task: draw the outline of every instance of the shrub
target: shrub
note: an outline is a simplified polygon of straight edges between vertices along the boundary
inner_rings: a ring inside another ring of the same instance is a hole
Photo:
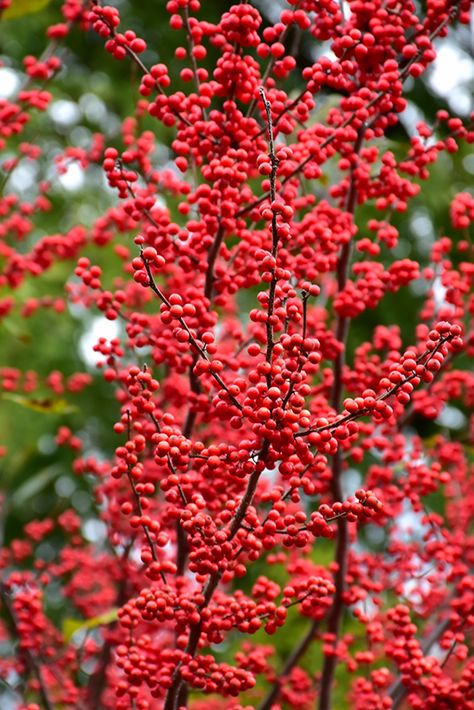
[[[24,408],[24,438],[4,441],[7,466],[14,467],[22,447],[40,447],[21,476],[5,487],[6,541],[0,557],[4,699],[19,708],[165,708],[249,708],[458,709],[474,707],[472,636],[474,613],[472,456],[474,375],[472,228],[474,199],[459,171],[447,187],[445,170],[474,140],[472,123],[441,108],[403,133],[414,90],[436,57],[436,46],[469,22],[470,1],[428,0],[422,10],[410,0],[289,0],[273,24],[253,2],[222,7],[219,18],[196,0],[170,0],[166,7],[175,57],[156,52],[156,28],[125,23],[117,7],[65,0],[62,21],[48,24],[49,48],[41,55],[23,57],[24,84],[0,104],[2,165],[0,306],[8,358],[0,374],[9,425],[18,429],[18,407]],[[92,133],[94,109],[77,132],[61,130],[61,110],[86,111],[101,80],[99,70],[112,76],[114,111],[122,112],[120,136],[111,125]],[[80,364],[75,333],[91,312],[116,325],[95,339],[96,373]],[[415,237],[419,218],[438,220],[438,233],[431,241]],[[84,181],[82,193],[64,191],[73,165]],[[2,1],[6,22],[14,23],[18,5]],[[81,52],[91,77],[84,78],[73,59]],[[12,44],[11,70],[19,74],[18,49]],[[54,442],[43,437],[51,421],[56,423]],[[22,189],[29,168],[36,177]],[[113,426],[115,453],[108,450]]]

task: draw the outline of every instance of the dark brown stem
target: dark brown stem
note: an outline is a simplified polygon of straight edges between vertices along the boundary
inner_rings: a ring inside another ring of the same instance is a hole
[[[253,499],[260,473],[257,468],[249,478],[246,490],[229,529],[229,540],[233,538],[239,529],[241,523],[245,516],[247,510]],[[176,710],[182,704],[180,699],[187,697],[186,683],[182,680],[180,673],[180,663],[173,673],[172,682],[165,699],[164,710]],[[221,572],[217,572],[211,575],[204,589],[204,603],[199,607],[199,611],[208,606],[219,583],[221,576]],[[202,619],[197,624],[192,627],[190,633],[187,645],[185,649],[185,653],[194,656],[197,649],[202,630]],[[268,444],[265,450],[265,443],[261,451],[260,457],[263,458],[268,450]]]
[[[268,152],[271,164],[270,183],[270,189],[269,193],[271,202],[275,201],[276,195],[276,181],[279,162],[275,152],[271,106],[266,97],[263,87],[260,87],[260,94],[265,108],[267,119],[267,127],[269,148]],[[267,342],[266,353],[266,361],[271,365],[274,344],[273,339],[273,326],[271,322],[271,318],[273,314],[277,280],[276,273],[276,265],[272,270],[272,278],[269,290],[268,313],[266,324],[266,338]],[[272,216],[271,224],[272,238],[272,256],[276,259],[278,248],[278,234],[276,213],[274,212]],[[271,387],[271,374],[267,374],[267,386]]]
[[[176,562],[176,573],[179,577],[184,574],[188,552],[188,548],[187,537],[185,532],[179,519],[176,524],[176,541],[177,545]]]
[[[268,78],[275,64],[275,58],[271,57],[265,69],[260,82],[262,87],[265,87]],[[249,106],[246,114],[246,118],[251,117],[253,114],[257,105],[257,99],[253,98]],[[282,32],[278,41],[284,44],[288,36],[290,29],[289,24]],[[297,47],[294,42],[290,52],[291,56],[295,54],[297,50]],[[277,122],[289,109],[286,107],[278,116],[276,120]],[[293,107],[298,103],[301,98],[301,93],[290,106]],[[294,4],[293,10],[296,11],[300,5],[300,0]],[[266,130],[264,129],[257,135],[260,135]]]
[[[181,521],[178,519],[176,523],[176,545],[177,549],[176,556],[176,573],[179,577],[184,574],[188,553],[188,546],[186,534],[182,527]],[[182,429],[183,436],[190,439],[196,420],[197,414],[190,403]],[[199,356],[195,352],[189,371],[189,381],[191,393],[199,394],[201,389],[198,377],[194,374],[194,368]]]
[[[204,293],[205,297],[210,300],[212,299],[213,286],[215,278],[214,269],[215,264],[224,235],[224,229],[220,223],[218,228],[208,254],[208,263],[205,280]]]
[[[205,277],[204,292],[205,297],[211,302],[212,301],[214,278],[215,280],[214,269],[215,263],[223,240],[224,230],[220,223],[208,254],[208,264]],[[176,559],[177,574],[181,576],[184,572],[188,553],[188,548],[186,535],[182,528],[181,524],[178,520],[176,527],[177,551]],[[191,405],[188,410],[182,430],[183,436],[190,439],[196,420],[196,414]],[[198,353],[195,353],[193,359],[189,372],[189,380],[191,392],[195,394],[199,394],[201,390],[199,380],[194,373],[194,367],[198,359]]]
[[[96,671],[90,676],[87,688],[87,696],[86,707],[98,709],[101,708],[101,700],[107,678],[107,672],[112,656],[112,650],[114,645],[110,637],[105,641],[102,647]],[[116,602],[116,607],[121,607],[127,600],[127,584],[128,580],[127,569],[127,561],[135,540],[133,537],[125,548],[119,560],[123,576],[121,578],[117,593]],[[111,626],[116,626],[116,622]]]
[[[134,496],[136,508],[139,516],[143,518],[143,511],[141,503],[140,496],[137,491],[135,481],[130,471],[130,467],[127,468],[127,477]],[[154,542],[149,529],[147,525],[142,525],[143,530],[149,546],[153,561],[157,563],[159,559]],[[131,417],[129,411],[127,411],[128,425],[128,438],[130,441],[131,435],[131,428],[130,421]],[[160,575],[163,582],[166,584],[167,580],[163,572],[160,570]]]
[[[125,45],[125,50],[130,58],[136,65],[143,75],[149,75],[149,70],[137,54],[133,51],[129,45]],[[178,109],[170,106],[170,111],[184,124],[189,127],[192,126],[191,121]],[[155,87],[158,93],[166,96],[165,92],[158,82],[155,81]],[[113,38],[116,34],[115,28],[108,24],[112,36]],[[199,136],[204,140],[208,140],[208,138],[203,132]],[[211,138],[212,142],[216,143],[216,138]],[[195,74],[196,80],[197,78],[197,74]],[[202,113],[205,117],[205,112]]]
[[[212,298],[214,279],[214,267],[224,235],[224,230],[220,224],[209,252],[207,268],[204,287],[204,296],[211,302]],[[188,553],[188,548],[186,535],[182,528],[181,524],[178,520],[176,527],[177,547],[176,563],[177,565],[177,574],[181,576],[184,572]],[[182,429],[183,436],[190,439],[196,420],[196,413],[190,405]],[[194,373],[194,367],[198,359],[198,353],[195,353],[193,359],[189,372],[189,380],[191,392],[195,394],[199,394],[201,390],[199,380]]]
[[[240,528],[249,507],[252,503],[261,473],[259,463],[265,461],[270,447],[269,440],[264,438],[260,451],[256,468],[249,477],[244,494],[229,526],[228,540],[232,540]],[[183,680],[180,673],[181,664],[178,664],[173,674],[171,685],[165,697],[164,710],[176,710],[187,696],[186,684]],[[272,172],[270,177],[272,194],[276,193],[276,174],[278,163],[275,153],[271,117],[271,107],[265,96],[265,92],[262,88],[260,92],[266,109],[268,124],[269,154],[272,165]],[[209,604],[221,579],[221,572],[218,571],[210,576],[203,590],[204,600],[198,609],[199,613]],[[203,622],[201,618],[198,623],[191,627],[188,641],[184,652],[191,656],[195,655],[201,635]],[[148,263],[144,261],[152,290],[166,303],[168,301],[155,284]],[[272,222],[272,233],[273,243],[272,254],[276,257],[278,245],[277,225],[275,215]],[[181,323],[190,335],[190,340],[198,352],[207,359],[206,355],[199,347],[184,321],[180,319]],[[267,334],[271,343],[270,349],[267,342],[267,360],[272,357],[273,339],[273,327]],[[273,299],[270,297],[268,309],[269,315],[273,312],[273,303],[276,281],[275,272],[272,279],[273,289]],[[215,252],[217,257],[218,245]]]
[[[249,477],[246,489],[229,528],[229,540],[233,539],[238,531],[248,509],[252,502],[260,475],[260,470],[257,468]],[[172,684],[168,690],[165,701],[164,710],[176,710],[180,705],[179,697],[187,697],[186,685],[180,675],[180,663],[173,673]],[[221,572],[217,572],[211,575],[203,591],[204,597],[204,601],[198,610],[199,612],[209,604],[221,578]],[[202,619],[197,624],[192,627],[185,652],[193,657],[197,649],[202,630]],[[264,460],[268,452],[269,444],[268,440],[264,440],[259,457],[260,462]]]
[[[334,636],[334,648],[340,632],[344,605],[343,600],[349,543],[347,518],[343,517],[337,520],[337,536],[335,562],[337,567],[334,579],[335,591],[327,625],[327,631]],[[349,328],[349,318],[342,316],[338,316],[336,327],[336,338],[341,345],[334,364],[334,377],[331,404],[336,411],[340,409],[342,403],[343,383],[343,373],[346,356],[346,346]],[[332,683],[337,662],[335,647],[331,653],[324,656],[319,699],[319,710],[329,710],[331,705]],[[337,268],[338,293],[344,289],[348,279],[352,249],[352,239],[342,246]],[[332,462],[331,494],[335,501],[343,501],[342,479],[343,457],[339,447]],[[357,199],[356,163],[351,166],[350,183],[346,209],[349,214],[354,215]],[[358,157],[362,144],[366,126],[362,126],[358,133],[357,139],[354,146],[354,155]]]
[[[267,695],[258,706],[256,710],[270,710],[279,697],[283,680],[297,664],[306,652],[312,642],[319,625],[319,620],[313,620],[307,632],[290,654],[280,672],[277,680],[275,681]]]
[[[179,699],[183,694],[183,687],[186,685],[182,679],[180,673],[181,664],[178,664],[172,676],[172,684],[168,690],[163,708],[163,710],[176,710],[179,706]],[[197,650],[202,630],[202,618],[198,623],[191,627],[189,638],[184,652],[190,656],[194,656]],[[204,589],[204,602],[199,606],[198,611],[201,612],[209,604],[221,578],[221,573],[217,572],[210,577]]]
[[[266,67],[261,79],[261,86],[264,87],[270,74],[275,62],[275,58],[271,57]],[[252,116],[254,112],[257,105],[258,101],[255,96],[250,103],[246,115],[246,119]],[[279,39],[280,43],[284,43],[289,31],[289,26],[287,26],[281,35]],[[265,131],[264,127],[259,135]],[[297,8],[295,6],[295,11]]]

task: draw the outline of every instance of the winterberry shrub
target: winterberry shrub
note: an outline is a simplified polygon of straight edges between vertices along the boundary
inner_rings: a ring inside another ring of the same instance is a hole
[[[91,312],[114,324],[116,335],[99,334],[93,345],[97,368],[80,366],[77,341],[61,338],[53,325],[38,331],[1,365],[2,401],[15,428],[22,428],[18,406],[35,411],[61,466],[69,470],[90,503],[88,511],[50,492],[48,509],[6,527],[0,565],[2,707],[163,710],[319,708],[449,710],[474,708],[474,498],[473,247],[474,195],[453,173],[442,227],[421,245],[411,230],[416,214],[431,213],[434,175],[474,142],[473,118],[451,115],[444,107],[404,132],[412,93],[436,59],[438,48],[470,24],[470,0],[287,0],[265,17],[263,3],[220,3],[218,18],[197,0],[168,0],[169,27],[145,27],[117,7],[92,0],[66,0],[45,32],[43,55],[3,56],[4,66],[23,80],[15,92],[0,100],[1,223],[0,230],[0,314],[5,344],[31,323],[61,323]],[[82,110],[100,82],[100,71],[126,75],[131,100],[110,96],[122,113],[120,127],[70,132],[59,150],[48,124],[66,95]],[[3,518],[18,499],[29,505],[55,474],[4,489]],[[60,182],[73,167],[96,187],[72,215],[73,191],[65,201]],[[89,75],[75,91],[74,50],[82,43],[90,48]],[[5,437],[1,445],[7,471],[21,453]],[[13,21],[16,2],[0,1],[4,24]],[[95,386],[92,423],[86,426],[87,391]],[[161,51],[157,37],[165,35],[173,42],[174,56]],[[39,433],[25,425],[28,447],[38,446]],[[46,370],[35,359],[42,346],[49,347]],[[58,365],[58,352],[71,351],[67,369]],[[115,450],[107,451],[108,427],[113,428]],[[24,188],[25,164],[36,177]]]

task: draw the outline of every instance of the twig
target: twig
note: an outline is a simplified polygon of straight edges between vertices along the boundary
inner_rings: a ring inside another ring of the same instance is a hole
[[[139,494],[138,494],[134,480],[130,470],[130,466],[128,464],[127,471],[127,477],[133,493],[137,510],[140,517],[143,517],[143,511]],[[159,558],[155,546],[155,544],[151,536],[150,530],[146,524],[142,524],[143,530],[150,548],[151,555],[154,562],[158,562]],[[131,425],[130,427],[131,417],[130,410],[127,410],[128,430],[128,438],[130,441],[131,435]],[[165,585],[167,582],[165,574],[160,569],[160,576]]]

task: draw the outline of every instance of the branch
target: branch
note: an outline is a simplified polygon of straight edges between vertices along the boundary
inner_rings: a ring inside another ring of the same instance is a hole
[[[336,589],[328,619],[327,630],[334,638],[334,646],[336,646],[341,627],[343,610],[343,601],[349,544],[348,525],[347,520],[343,517],[337,520],[337,537],[335,559],[337,567],[334,579]],[[343,372],[346,356],[346,348],[350,319],[343,316],[338,316],[336,326],[336,337],[341,346],[336,358],[334,368],[334,378],[332,396],[332,406],[336,411],[341,407],[343,387]],[[329,710],[331,705],[332,684],[337,660],[335,649],[333,653],[324,655],[319,702],[319,710]],[[339,292],[343,290],[348,279],[352,249],[352,239],[342,246],[337,268],[337,280]],[[339,446],[333,459],[331,485],[331,492],[334,500],[343,500],[343,494],[341,481],[343,462],[342,452]],[[357,167],[357,162],[351,166],[350,185],[347,200],[347,212],[354,216],[357,199],[357,189],[355,172]],[[365,133],[365,123],[359,130],[354,147],[354,156],[359,156]]]
[[[388,694],[392,700],[392,706],[391,710],[398,710],[405,697],[409,690],[403,681],[402,677],[399,677],[392,685],[389,690]],[[449,617],[438,623],[431,633],[426,639],[422,645],[423,655],[426,655],[447,629],[451,623]],[[450,650],[448,657],[452,651]],[[446,662],[447,658],[443,661]]]
[[[101,707],[101,700],[107,677],[107,672],[112,656],[112,651],[114,644],[110,636],[105,640],[101,650],[98,667],[94,673],[90,676],[87,689],[87,696],[86,707],[93,708],[97,710]],[[120,607],[126,602],[127,598],[126,590],[128,580],[126,563],[134,543],[134,538],[132,538],[125,548],[119,561],[123,575],[120,581],[116,599],[116,606]],[[116,621],[111,627],[118,625]]]
[[[433,31],[429,36],[430,41],[435,39],[440,33],[455,17],[459,10],[459,1],[451,9],[445,19]],[[250,212],[263,202],[269,197],[269,191],[236,212],[236,217],[240,217]],[[303,168],[313,160],[313,154],[310,154],[299,163],[290,174],[284,177],[281,181],[282,186],[297,175]],[[410,67],[419,60],[422,55],[424,50],[420,50],[412,59],[404,64],[400,77],[403,81],[408,77]],[[386,91],[380,91],[364,106],[365,110],[370,110],[385,97]],[[331,144],[339,134],[335,132],[322,141],[319,147],[319,151],[323,150]],[[357,117],[359,110],[352,112],[339,128],[345,128],[351,125]],[[379,111],[370,121],[371,124],[382,115]]]
[[[218,228],[208,254],[208,265],[206,273],[204,292],[205,297],[210,300],[212,299],[213,287],[215,278],[214,269],[215,264],[224,235],[224,230],[221,223]]]
[[[331,430],[350,421],[355,421],[361,417],[369,415],[372,410],[366,406],[356,412],[337,417],[331,422],[322,426],[312,428],[298,432],[294,434],[295,438],[306,436],[313,432],[319,433],[327,430]],[[434,350],[426,350],[416,359],[416,363],[426,366],[443,345],[451,340],[451,335],[441,337]],[[398,391],[406,383],[411,381],[417,377],[416,373],[412,373],[404,378],[401,382],[396,384],[375,398],[375,401],[385,401],[398,392]],[[406,423],[402,417],[403,427]]]
[[[41,700],[44,706],[45,710],[54,710],[54,705],[49,696],[47,688],[43,677],[41,665],[34,656],[31,650],[19,647],[18,653],[22,652],[25,656],[27,666],[37,679]],[[4,583],[0,581],[0,598],[6,611],[7,621],[13,635],[17,638],[20,636],[15,615],[10,603],[9,593]]]
[[[229,526],[228,541],[232,540],[237,533],[253,500],[261,472],[257,464],[255,469],[249,477],[244,494]],[[164,704],[164,710],[177,710],[180,700],[187,697],[186,682],[181,678],[180,670],[182,663],[178,663],[172,677],[171,685],[167,692]],[[260,91],[267,115],[268,126],[269,155],[273,169],[270,176],[271,194],[276,195],[276,176],[278,165],[278,160],[275,153],[271,113],[271,107],[266,97],[262,87]],[[223,572],[217,571],[209,577],[203,591],[204,600],[197,609],[199,613],[209,604],[220,581]],[[202,631],[203,621],[201,615],[199,622],[191,627],[188,641],[184,651],[186,655],[193,657],[197,650]],[[278,236],[276,218],[274,213],[272,220],[272,254],[276,258],[278,247]],[[152,289],[166,304],[167,300],[156,285],[152,276],[150,267],[147,262],[143,259]],[[267,361],[271,361],[273,348],[273,326],[267,325]],[[273,312],[273,307],[276,282],[275,268],[273,271],[268,309],[269,317]],[[264,438],[258,458],[259,462],[264,461],[268,453],[270,446],[269,440]],[[201,350],[193,337],[184,321],[180,319],[181,325],[185,327],[196,350],[201,354]],[[206,353],[202,351],[202,355],[207,359]]]
[[[272,204],[276,198],[276,181],[279,162],[275,152],[271,106],[267,99],[263,87],[260,87],[260,94],[266,111],[269,149],[269,155],[271,164],[270,183],[270,199]],[[272,269],[272,278],[269,290],[268,315],[266,322],[266,334],[267,338],[266,361],[271,365],[274,344],[273,339],[273,326],[271,322],[274,309],[275,294],[277,281],[275,264]],[[276,260],[279,239],[278,234],[276,212],[273,212],[271,221],[272,241],[272,255]],[[267,375],[267,386],[271,387],[271,371]]]
[[[142,255],[142,259],[148,278],[148,284],[152,291],[157,295],[159,299],[169,307],[171,307],[171,305],[167,298],[157,285],[155,281],[148,262]],[[201,358],[209,362],[209,358],[206,352],[198,343],[192,332],[184,319],[181,316],[178,321],[182,327],[187,333],[189,337],[189,342]],[[210,370],[209,374],[213,377],[220,387],[226,391],[228,396],[231,401],[241,412],[242,406],[238,400],[230,393],[227,386],[222,379],[219,374]]]
[[[143,511],[140,496],[137,491],[135,482],[131,473],[131,467],[128,463],[127,468],[127,478],[131,487],[135,501],[136,508],[139,516],[143,519]],[[153,561],[158,563],[159,559],[154,542],[147,524],[141,524],[149,546]],[[127,409],[128,429],[128,439],[131,439],[130,411]],[[166,577],[160,569],[160,577],[165,585],[167,582]]]
[[[220,222],[208,254],[208,264],[206,272],[204,288],[204,295],[209,301],[211,306],[215,276],[214,271],[215,264],[224,235],[224,230]],[[176,557],[177,575],[182,575],[184,572],[188,551],[187,538],[181,524],[178,519],[176,526],[177,544],[177,553]],[[190,404],[188,409],[182,430],[183,435],[188,439],[190,438],[196,421],[196,413]],[[199,356],[195,351],[189,371],[189,378],[190,390],[195,394],[199,394],[201,390],[199,379],[193,371]]]
[[[272,687],[267,695],[258,706],[256,710],[270,710],[279,697],[283,680],[297,664],[302,656],[305,654],[310,645],[319,626],[319,620],[313,620],[305,635],[294,649],[287,659]]]

